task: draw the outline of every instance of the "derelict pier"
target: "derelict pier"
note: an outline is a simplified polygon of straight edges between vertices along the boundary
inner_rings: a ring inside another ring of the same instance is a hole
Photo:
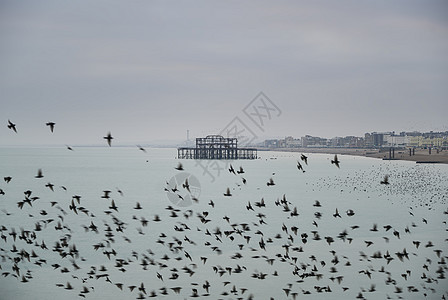
[[[178,148],[178,159],[228,159],[232,160],[243,159],[257,159],[257,148],[238,148],[237,143],[238,143],[237,138],[225,138],[219,135],[210,135],[204,138],[196,138],[196,144],[195,148],[183,147]]]

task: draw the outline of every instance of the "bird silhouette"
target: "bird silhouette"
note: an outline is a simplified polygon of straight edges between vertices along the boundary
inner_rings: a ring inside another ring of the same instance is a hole
[[[54,122],[48,122],[47,121],[46,126],[49,126],[50,127],[50,131],[53,133],[54,132],[54,128],[55,124]]]
[[[183,182],[182,187],[188,190],[188,192],[190,192],[191,194],[190,187],[190,186],[188,182],[188,178],[186,178],[184,184]]]
[[[43,178],[44,177],[43,174],[42,169],[38,169],[37,176],[36,174],[35,178]]]
[[[379,182],[381,183],[379,184],[383,184],[388,185],[389,183],[389,176],[387,175],[385,175],[383,180]]]
[[[308,157],[303,154],[301,154],[301,157],[300,157],[302,161],[304,161],[307,166],[307,161]]]
[[[238,171],[237,172],[238,174],[242,174],[245,173],[245,172],[242,166],[240,166]]]
[[[224,193],[224,196],[232,196],[231,191],[230,193],[230,188],[227,188],[226,191],[226,193]]]
[[[340,167],[340,160],[339,162],[338,158],[336,153],[333,160],[331,160],[332,165],[333,164],[335,164],[339,169]]]
[[[102,138],[106,139],[109,146],[110,148],[111,146],[112,139],[114,139],[111,134],[112,133],[108,132],[107,136],[106,136]]]
[[[16,133],[17,133],[16,124],[12,123],[9,119],[8,122],[8,123],[7,127],[12,130]]]

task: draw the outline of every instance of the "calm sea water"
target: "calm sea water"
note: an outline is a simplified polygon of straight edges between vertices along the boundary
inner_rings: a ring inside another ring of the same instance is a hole
[[[171,299],[187,299],[196,296],[212,299],[248,299],[251,295],[256,299],[323,299],[355,299],[360,293],[367,299],[403,298],[408,299],[441,299],[442,295],[448,296],[446,273],[448,201],[448,165],[418,165],[412,162],[384,161],[360,157],[340,156],[341,169],[329,163],[334,156],[321,154],[308,154],[308,166],[301,161],[306,173],[297,170],[300,153],[259,152],[260,159],[251,161],[212,161],[176,160],[176,149],[147,149],[146,153],[134,148],[84,148],[70,151],[64,148],[0,148],[0,195],[1,259],[0,299],[48,299],[52,297],[70,299],[128,299],[156,297]],[[379,184],[389,174],[389,185]],[[35,178],[40,168],[44,177]],[[184,170],[175,169],[180,161]],[[231,164],[236,174],[228,172]],[[241,165],[245,173],[237,174]],[[225,197],[227,187],[232,195]],[[3,177],[12,177],[8,184]],[[276,185],[267,185],[271,178]],[[135,209],[138,201],[142,209]],[[246,209],[250,202],[253,210]],[[187,178],[189,188],[184,187]]]

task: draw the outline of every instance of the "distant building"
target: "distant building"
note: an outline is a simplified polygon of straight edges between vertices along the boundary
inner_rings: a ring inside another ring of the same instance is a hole
[[[365,138],[364,136],[365,143],[365,147],[368,148],[378,148],[383,146],[384,142],[384,134],[382,133],[378,133],[374,132],[372,133],[365,133]]]
[[[301,139],[295,139],[291,136],[285,138],[285,147],[290,148],[298,148],[302,146],[302,144]]]
[[[404,136],[400,135],[393,135],[387,134],[383,136],[384,141],[383,146],[388,147],[406,147],[409,143],[409,139],[411,138],[405,135]]]
[[[442,149],[447,149],[448,147],[448,136],[440,137],[426,137],[422,135],[423,136],[413,136],[409,138],[408,146],[411,147],[417,147],[421,148],[436,147]]]
[[[279,144],[277,139],[272,139],[268,140],[265,140],[264,143],[264,147],[269,148],[278,148]]]
[[[315,137],[308,135],[305,136],[301,138],[302,147],[328,147],[328,141],[326,138],[316,137]]]
[[[328,145],[331,147],[350,148],[359,148],[364,147],[364,139],[360,137],[352,136],[348,136],[344,137],[337,137],[333,138],[328,141]]]
[[[266,140],[263,145],[268,148],[294,148],[303,147],[318,148],[329,147],[352,148],[371,148],[394,147],[398,148],[413,147],[426,148],[430,147],[448,150],[448,131],[442,132],[433,132],[433,131],[422,133],[416,131],[412,132],[400,132],[397,136],[394,131],[392,132],[384,132],[380,133],[376,132],[369,133],[365,133],[364,137],[349,136],[341,137],[336,137],[329,139],[307,135],[304,136],[299,139],[296,139],[291,136],[286,137],[283,139]]]

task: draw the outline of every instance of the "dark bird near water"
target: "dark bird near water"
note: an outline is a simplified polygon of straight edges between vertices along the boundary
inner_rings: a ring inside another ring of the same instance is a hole
[[[188,178],[186,178],[184,183],[182,184],[183,188],[187,189],[189,193],[190,191],[190,187],[188,182]]]
[[[54,132],[54,128],[55,124],[54,122],[48,122],[47,121],[46,126],[49,126],[50,127],[50,131],[53,133]]]
[[[271,186],[275,185],[275,184],[272,178],[271,177],[268,183],[267,181],[267,186]]]
[[[16,124],[12,123],[9,119],[8,122],[8,123],[7,127],[17,133]]]
[[[114,200],[112,200],[111,205],[110,207],[109,205],[109,209],[112,209],[118,212],[118,208],[115,204]]]
[[[235,174],[236,175],[235,171],[232,165],[230,163],[229,172]]]
[[[140,150],[146,153],[146,148],[145,150],[142,146],[138,145],[137,146],[139,149]]]
[[[182,165],[179,161],[177,168],[176,166],[175,169],[180,171],[184,170]]]
[[[227,188],[226,193],[224,193],[224,196],[232,196],[232,194],[230,192],[230,188]]]
[[[339,213],[337,207],[336,210],[334,214],[332,215],[336,218],[337,217],[341,218],[341,215]]]
[[[302,161],[304,161],[307,166],[307,159],[308,157],[303,154],[301,154],[301,157],[300,157]]]
[[[110,132],[106,135],[108,136],[102,137],[107,140],[109,146],[111,147],[111,143],[113,138]]]
[[[36,176],[34,177],[37,178],[43,178],[44,177],[42,171],[42,169],[38,169],[38,172]]]
[[[355,213],[352,209],[348,209],[346,212],[347,216],[354,216],[355,214]]]
[[[336,153],[333,160],[331,160],[332,165],[333,164],[334,164],[339,168],[340,168],[340,164],[339,166],[340,160],[339,162],[338,158]]]
[[[245,173],[244,168],[243,170],[242,166],[240,166],[238,171],[237,172],[238,174],[242,174]]]
[[[389,183],[389,179],[388,181],[389,176],[387,174],[386,176],[385,174],[384,179],[379,183],[382,184],[388,185]]]
[[[297,166],[298,170],[301,170],[304,174],[305,172],[305,171],[300,163],[301,162],[297,162]]]

